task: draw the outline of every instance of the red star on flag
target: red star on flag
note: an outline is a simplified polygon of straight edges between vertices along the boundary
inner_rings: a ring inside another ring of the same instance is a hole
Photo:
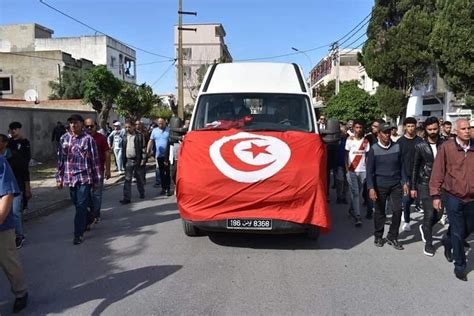
[[[251,148],[245,149],[243,150],[245,151],[252,152],[253,156],[253,158],[255,158],[260,154],[272,154],[265,149],[268,147],[269,147],[269,145],[261,146],[259,146],[253,143],[251,143]]]

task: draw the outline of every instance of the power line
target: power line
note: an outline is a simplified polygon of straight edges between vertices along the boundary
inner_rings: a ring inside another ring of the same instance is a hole
[[[174,66],[176,62],[177,61],[173,61],[173,62],[164,72],[151,86],[152,87],[154,87]]]
[[[299,50],[298,52],[294,52],[285,54],[277,55],[262,57],[250,58],[246,59],[234,60],[240,62],[245,61],[249,61],[262,60],[273,59],[301,54],[301,52],[305,52],[312,51],[319,49],[325,48],[329,46],[329,44],[327,45],[325,45],[313,48],[306,50]]]
[[[106,36],[110,36],[109,35],[85,23],[60,10],[50,5],[43,0],[39,0],[40,2],[41,3],[55,11],[67,17],[84,26],[96,32]],[[174,58],[155,53],[135,46],[118,40],[115,40],[124,46],[128,46],[140,51],[153,55],[171,60],[174,60]]]
[[[371,12],[361,21],[352,29],[342,37],[337,40],[337,41],[341,41],[347,36],[350,34],[366,20],[371,16],[372,12],[372,9]]]
[[[367,25],[370,21],[370,20],[367,21],[363,24],[349,37],[342,42],[338,44],[341,46],[351,39],[352,38],[358,33],[359,33],[359,31],[363,29],[363,27]],[[350,46],[349,44],[348,46]],[[365,36],[365,33],[364,34]]]
[[[347,47],[341,48],[344,49],[350,48],[350,46],[354,44],[359,40],[367,34],[364,33],[355,40],[346,46]]]

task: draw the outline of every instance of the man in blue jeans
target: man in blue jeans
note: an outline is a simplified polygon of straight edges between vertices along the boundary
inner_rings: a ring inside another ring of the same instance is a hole
[[[155,155],[156,164],[156,168],[159,172],[160,181],[162,189],[160,194],[169,196],[171,195],[170,188],[170,184],[171,180],[170,175],[169,150],[168,146],[169,138],[169,130],[166,125],[166,121],[162,118],[158,118],[158,126],[154,128],[151,134],[150,139],[148,143],[147,150],[148,155],[151,155],[154,146],[156,150]]]
[[[91,205],[91,189],[100,184],[102,177],[98,152],[94,139],[84,131],[84,119],[79,115],[75,114],[70,116],[68,121],[71,133],[66,133],[61,137],[58,152],[58,160],[56,178],[58,190],[67,185],[70,189],[70,196],[76,208],[74,224],[74,237],[73,244],[76,245],[83,243],[83,235],[86,228],[88,209]]]
[[[442,210],[443,204],[446,209],[450,226],[450,233],[445,235],[442,241],[445,248],[445,255],[449,262],[454,260],[454,273],[457,278],[463,281],[467,281],[466,264],[466,259],[464,247],[464,241],[474,230],[474,140],[470,139],[470,127],[467,119],[458,119],[456,122],[456,138],[447,140],[440,148],[438,152],[433,166],[432,175],[429,184],[430,194],[433,198],[433,208],[437,210]]]

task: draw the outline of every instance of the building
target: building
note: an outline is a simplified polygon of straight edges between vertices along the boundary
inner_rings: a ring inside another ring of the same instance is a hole
[[[460,118],[474,119],[474,110],[466,105],[464,100],[458,99],[455,96],[448,88],[444,80],[436,73],[432,73],[427,83],[417,89],[413,89],[408,102],[406,114],[407,117],[412,116],[422,121],[431,116],[442,117],[444,120],[453,122]]]
[[[339,59],[340,63],[339,70],[339,81],[346,81],[357,80],[359,83],[359,87],[371,94],[375,93],[378,83],[369,78],[364,67],[359,63],[357,54],[361,51],[357,49],[346,49],[339,52],[340,56]],[[323,106],[323,101],[318,91],[322,85],[326,85],[331,81],[336,79],[337,75],[337,71],[333,54],[329,54],[322,59],[321,59],[315,67],[314,66],[310,73],[310,85],[312,90],[313,100],[313,104],[317,107]]]
[[[232,62],[232,57],[224,40],[226,33],[222,24],[216,23],[207,23],[205,24],[185,24],[183,27],[194,29],[196,31],[182,31],[183,41],[183,51],[184,91],[184,105],[186,109],[193,108],[199,89],[208,66],[214,63],[225,62]],[[177,25],[175,25],[175,39],[176,55],[177,57],[178,39],[178,32]],[[178,85],[176,80],[176,90]]]
[[[135,51],[116,40],[105,35],[58,38],[53,38],[53,30],[34,23],[22,24],[0,25],[0,89],[2,90],[0,98],[17,99],[26,99],[25,94],[28,90],[28,96],[34,98],[35,92],[37,100],[46,100],[50,94],[49,81],[55,81],[59,79],[60,71],[65,68],[83,68],[87,69],[99,64],[105,64],[109,70],[119,79],[132,83],[136,83],[136,59]]]

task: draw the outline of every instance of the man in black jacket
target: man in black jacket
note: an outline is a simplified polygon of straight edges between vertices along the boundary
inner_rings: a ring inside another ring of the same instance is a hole
[[[410,185],[411,189],[411,199],[418,197],[421,199],[424,211],[423,224],[419,226],[422,239],[425,243],[424,250],[424,254],[428,256],[434,256],[435,252],[432,242],[432,228],[442,217],[442,210],[434,210],[432,203],[432,199],[429,193],[429,183],[433,166],[434,160],[437,154],[439,147],[443,141],[439,134],[439,123],[437,117],[429,117],[424,124],[425,133],[426,137],[420,142],[415,145],[414,163],[412,172]]]
[[[135,176],[140,199],[144,199],[145,195],[144,188],[144,174],[143,170],[145,167],[147,158],[144,138],[143,134],[135,131],[134,127],[134,123],[126,121],[125,126],[125,130],[126,132],[123,141],[122,159],[125,167],[125,177],[123,195],[123,199],[119,201],[122,204],[127,204],[131,202],[131,186],[132,178]]]

